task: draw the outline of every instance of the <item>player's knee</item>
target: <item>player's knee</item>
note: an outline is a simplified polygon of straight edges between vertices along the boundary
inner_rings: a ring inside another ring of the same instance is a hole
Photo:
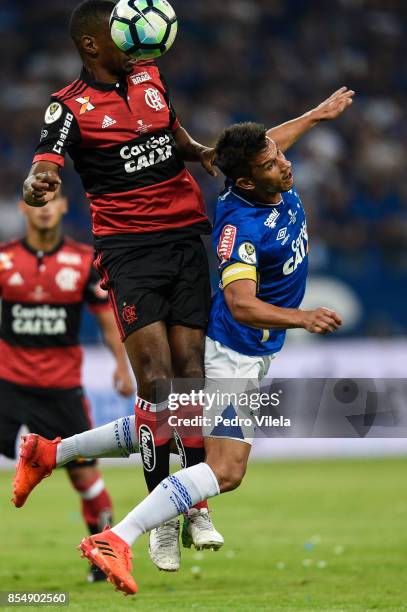
[[[204,377],[204,368],[203,349],[201,344],[194,344],[185,348],[182,354],[178,353],[176,357],[173,360],[173,364],[175,376],[179,378],[196,379],[200,379]]]
[[[201,380],[204,376],[204,370],[203,365],[190,363],[185,363],[182,367],[177,369],[177,374],[180,378],[191,379],[196,379]]]
[[[171,392],[171,377],[163,374],[157,374],[153,372],[143,372],[138,380],[138,395],[145,400],[152,403],[160,403],[166,400]]]
[[[244,477],[246,469],[241,463],[234,463],[228,477],[228,486],[227,490],[233,490],[239,487]]]
[[[241,461],[235,461],[226,461],[222,463],[214,469],[221,492],[231,491],[239,487],[244,477],[246,470],[246,463]]]
[[[142,399],[154,403],[165,401],[171,391],[171,372],[167,364],[163,363],[158,356],[145,352],[139,361],[139,365],[137,372],[138,393]]]

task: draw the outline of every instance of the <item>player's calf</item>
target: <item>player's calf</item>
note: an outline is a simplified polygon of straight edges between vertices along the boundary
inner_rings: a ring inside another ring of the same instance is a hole
[[[91,534],[97,533],[103,530],[106,525],[111,526],[112,522],[112,501],[106,489],[101,473],[93,466],[85,462],[81,463],[77,462],[68,466],[68,472],[72,485],[79,495],[81,499],[82,516]]]
[[[95,534],[102,531],[107,526],[112,526],[113,522],[112,515],[112,504],[111,499],[106,489],[102,476],[94,465],[94,460],[82,461],[72,462],[66,466],[72,485],[79,495],[81,499],[81,509],[83,518],[91,534]],[[106,580],[106,576],[97,566],[92,565],[87,576],[87,582],[92,583],[98,582]]]
[[[247,464],[252,444],[235,439],[229,439],[213,437],[205,437],[206,461],[216,476],[219,486],[221,492],[231,491],[237,488],[241,483],[246,472]]]

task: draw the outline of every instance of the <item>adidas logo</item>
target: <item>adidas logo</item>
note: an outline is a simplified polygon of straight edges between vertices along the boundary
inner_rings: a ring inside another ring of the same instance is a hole
[[[117,123],[116,120],[115,120],[107,115],[105,115],[105,116],[102,123],[102,129],[104,129],[113,125]]]
[[[11,286],[20,286],[24,284],[24,281],[20,273],[19,272],[15,272],[9,279],[8,281],[8,285]]]

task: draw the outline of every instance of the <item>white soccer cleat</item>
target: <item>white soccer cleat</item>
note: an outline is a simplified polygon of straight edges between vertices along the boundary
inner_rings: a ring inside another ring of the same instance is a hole
[[[150,531],[149,544],[149,556],[158,569],[163,571],[174,572],[179,570],[180,566],[180,553],[179,536],[180,524],[178,519],[173,519]]]
[[[218,550],[224,545],[224,540],[222,536],[215,528],[210,517],[207,507],[200,509],[190,508],[187,517],[185,518],[182,533],[182,542],[184,547],[190,548],[192,543],[197,550],[206,549]]]

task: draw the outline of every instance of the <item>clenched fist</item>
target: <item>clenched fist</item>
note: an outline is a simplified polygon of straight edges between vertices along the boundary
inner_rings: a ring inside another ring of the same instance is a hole
[[[321,307],[317,309],[309,311],[302,311],[303,319],[303,323],[302,327],[311,333],[325,334],[336,331],[342,324],[342,319],[337,313],[325,307]]]
[[[23,191],[25,201],[28,205],[33,206],[41,207],[45,205],[54,198],[61,184],[61,180],[57,173],[53,171],[48,171],[29,175],[25,181]]]

